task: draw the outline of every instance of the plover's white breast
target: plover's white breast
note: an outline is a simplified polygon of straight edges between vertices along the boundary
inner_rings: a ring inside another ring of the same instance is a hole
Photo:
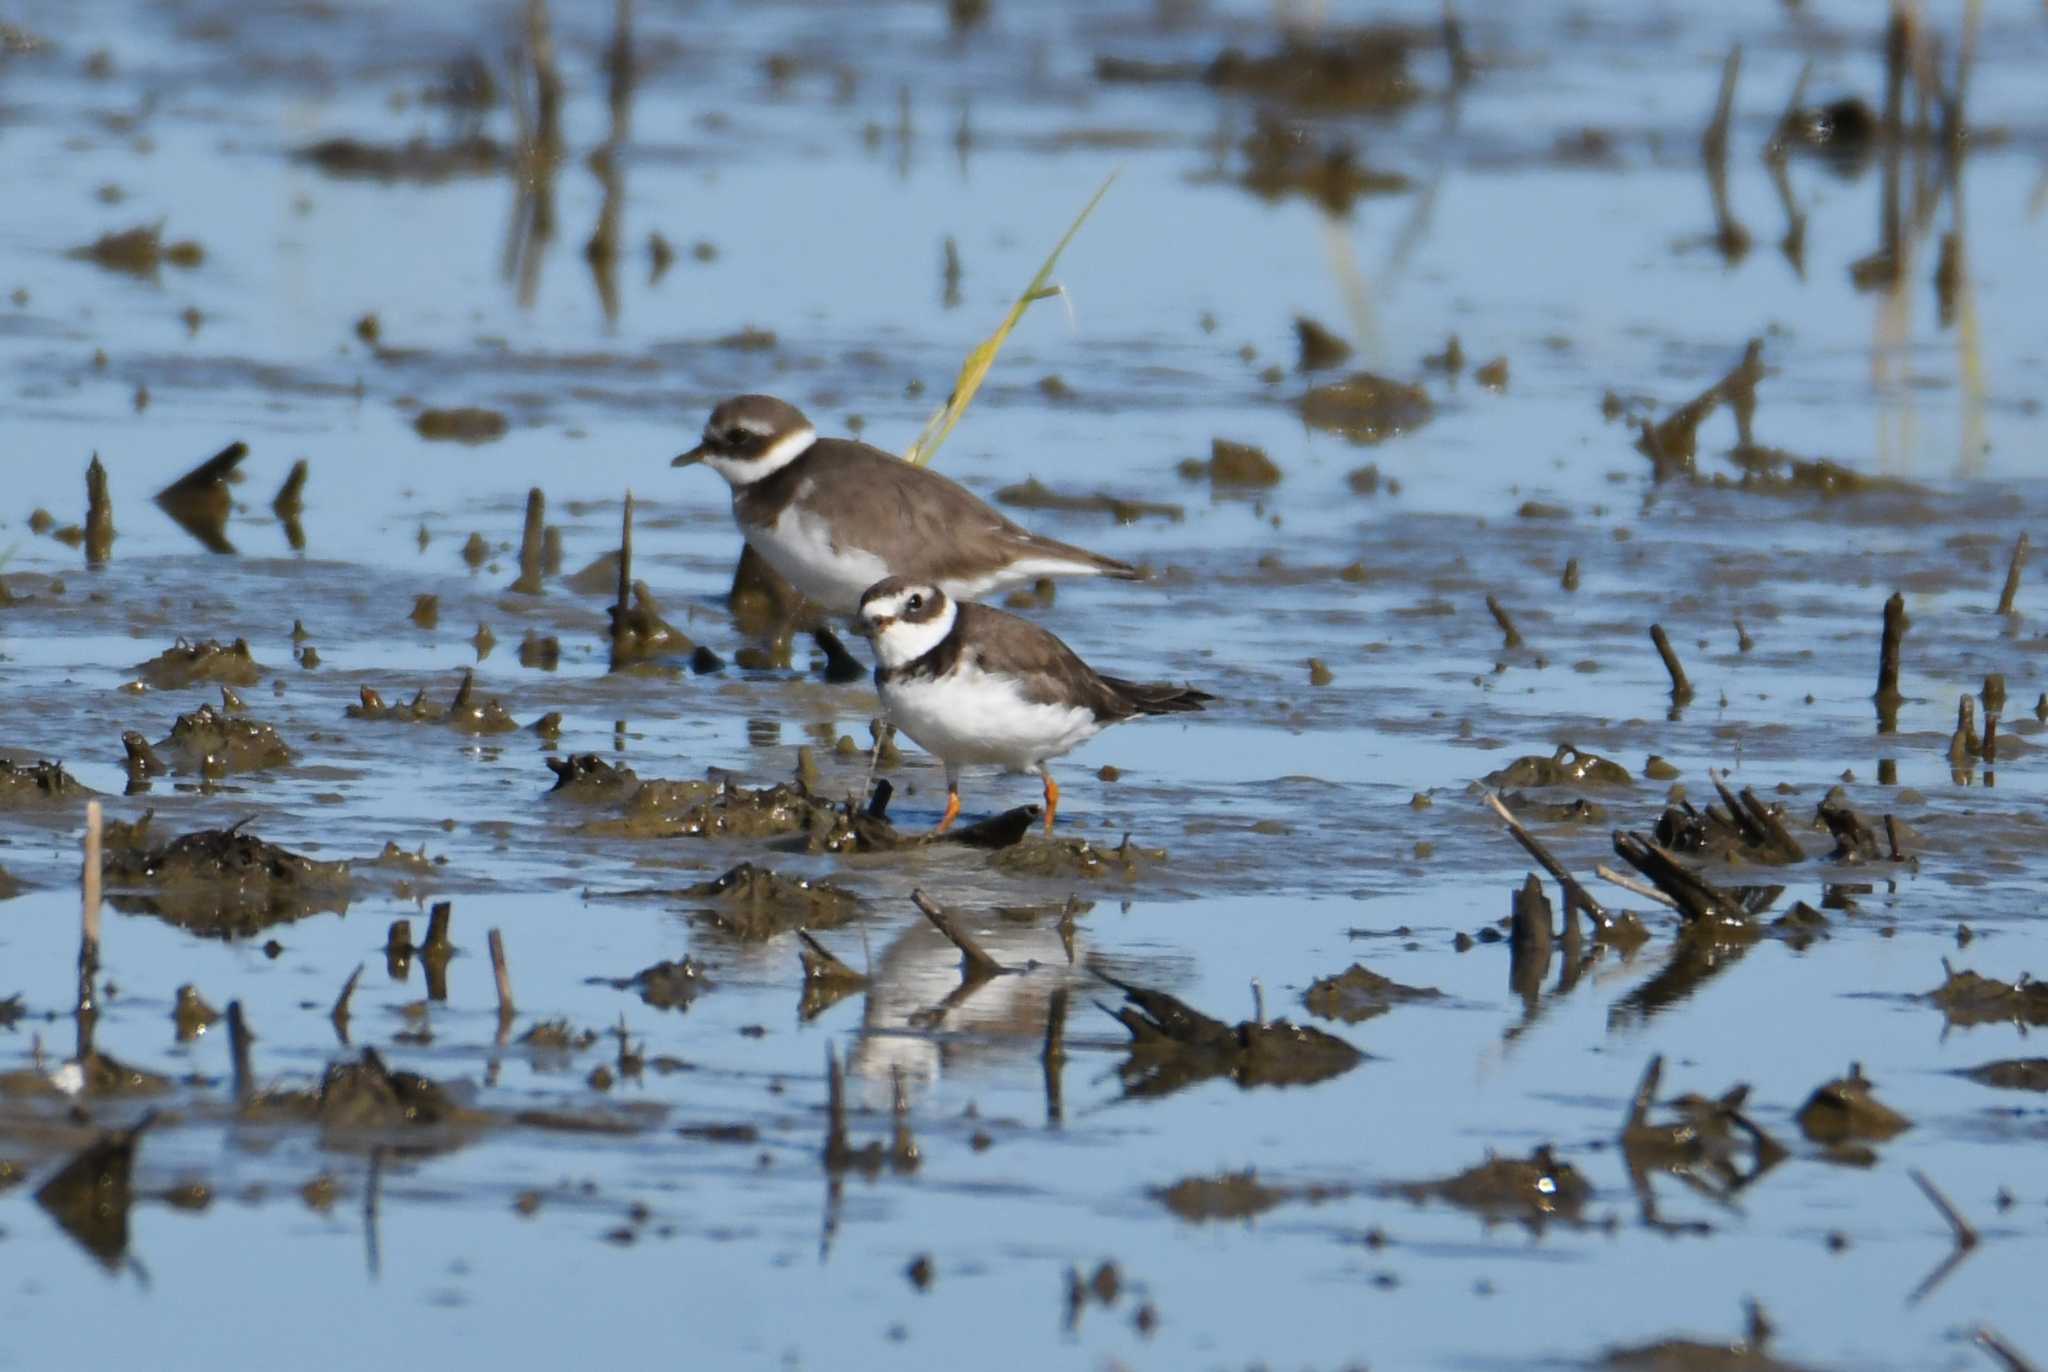
[[[982,670],[969,651],[951,671],[935,677],[906,677],[883,683],[879,693],[892,721],[924,749],[949,763],[995,763],[1021,772],[1069,751],[1098,733],[1103,726],[1090,709],[1075,705],[1036,702],[1026,699],[1014,678]]]
[[[848,546],[835,546],[829,521],[802,505],[809,490],[808,482],[779,513],[773,525],[746,527],[745,536],[761,555],[801,593],[834,613],[851,613],[858,608],[861,593],[870,585],[890,574],[886,561],[874,553]]]

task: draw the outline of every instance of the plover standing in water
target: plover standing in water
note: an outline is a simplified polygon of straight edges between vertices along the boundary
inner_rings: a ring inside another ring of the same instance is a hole
[[[969,600],[1048,576],[1103,575],[1126,580],[1143,579],[1138,567],[1030,533],[952,480],[851,439],[820,438],[805,414],[790,404],[766,395],[742,395],[717,405],[707,422],[700,446],[674,459],[675,467],[703,462],[730,484],[735,519],[748,543],[798,591],[833,614],[853,614],[866,587],[888,576],[905,576],[938,587],[952,599]]]
[[[957,600],[936,583],[893,576],[869,587],[860,600],[860,625],[876,646],[876,685],[890,722],[945,764],[948,798],[938,831],[947,830],[959,814],[959,772],[966,763],[991,763],[1040,776],[1043,783],[1045,829],[1051,832],[1061,793],[1045,763],[1072,750],[1110,725],[1133,717],[1198,711],[1214,697],[1197,689],[1169,684],[1143,684],[1098,674],[1053,634],[1024,619],[978,603]]]

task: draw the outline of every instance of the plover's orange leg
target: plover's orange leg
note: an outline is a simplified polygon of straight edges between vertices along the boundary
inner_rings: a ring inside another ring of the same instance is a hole
[[[1042,766],[1039,770],[1044,785],[1044,828],[1048,837],[1052,834],[1060,796],[1060,789],[1048,770]]]
[[[940,834],[947,832],[958,817],[961,807],[959,796],[959,773],[957,767],[948,764],[946,777],[947,785],[947,803],[942,819],[933,832]]]

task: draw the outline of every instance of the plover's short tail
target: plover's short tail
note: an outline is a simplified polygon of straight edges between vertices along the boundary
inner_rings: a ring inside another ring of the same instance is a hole
[[[1195,688],[1167,683],[1138,683],[1106,676],[1100,679],[1136,715],[1157,715],[1200,711],[1217,697]]]

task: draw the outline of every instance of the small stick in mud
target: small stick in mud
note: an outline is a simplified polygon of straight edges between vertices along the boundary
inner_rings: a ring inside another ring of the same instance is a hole
[[[1596,864],[1594,871],[1600,878],[1639,896],[1674,910],[1680,910],[1678,903],[1655,888],[1604,864]]]
[[[1002,974],[1006,969],[982,948],[979,943],[958,926],[951,915],[919,889],[914,889],[911,894],[912,902],[942,934],[960,950],[963,959],[962,976],[965,981],[980,981]]]
[[[1902,641],[1910,625],[1902,593],[1895,591],[1885,603],[1879,667],[1878,686],[1874,696],[1878,712],[1880,733],[1896,733],[1898,708],[1904,702],[1898,687]]]
[[[1464,41],[1462,25],[1452,0],[1444,0],[1441,30],[1444,47],[1449,63],[1453,89],[1462,87],[1470,82],[1475,73],[1475,66]]]
[[[2011,615],[2015,613],[2015,603],[2030,550],[2030,542],[2027,534],[2023,532],[2018,535],[2013,548],[1997,611],[2001,615]]]
[[[543,491],[537,486],[530,489],[526,504],[524,525],[519,555],[520,573],[509,589],[521,594],[538,595],[543,591],[543,548],[545,536],[545,499]]]
[[[1494,595],[1490,594],[1486,597],[1486,605],[1504,635],[1504,648],[1513,649],[1524,646],[1524,641],[1509,614]]]
[[[80,992],[79,1009],[89,1009],[92,1001],[91,981],[98,964],[101,932],[103,808],[100,801],[92,800],[86,806],[86,826],[83,843],[81,944],[79,954]]]
[[[1671,679],[1671,694],[1674,704],[1685,704],[1693,698],[1693,689],[1663,627],[1654,623],[1650,630],[1650,637]]]
[[[632,536],[635,501],[629,489],[625,494],[622,521],[622,531],[618,570],[617,599],[612,621],[611,670],[617,671],[628,661],[629,613],[632,603]]]
[[[501,1025],[509,1023],[517,1015],[513,997],[508,964],[501,931],[493,927],[487,934],[498,999],[498,1015]]]
[[[1745,653],[1752,651],[1755,645],[1753,639],[1740,618],[1736,617],[1733,622],[1737,637],[1738,652]]]
[[[250,1047],[252,1036],[247,1026],[241,1003],[238,999],[229,1003],[227,1017],[233,1074],[233,1093],[237,1104],[245,1104],[250,1099],[253,1089]]]
[[[351,1002],[353,993],[363,972],[363,964],[359,963],[346,980],[330,1012],[330,1018],[341,1042],[345,1047],[349,1041],[347,1026],[351,1015]]]
[[[1608,912],[1528,830],[1517,817],[1503,805],[1496,794],[1488,793],[1485,801],[1508,826],[1511,834],[1524,848],[1559,884],[1565,895],[1567,910],[1583,910],[1602,926],[1611,922]]]
[[[1889,860],[1893,862],[1904,862],[1909,860],[1903,850],[1898,824],[1894,815],[1887,813],[1883,819],[1889,848]]]
[[[1910,1169],[1908,1175],[1950,1226],[1955,1246],[1964,1251],[1974,1248],[1980,1240],[1980,1235],[1920,1169]]]
[[[1974,1342],[2008,1372],[2036,1372],[2035,1366],[1994,1331],[1985,1327],[1979,1327],[1973,1336]]]
[[[106,470],[96,453],[89,463],[86,475],[88,502],[84,543],[88,565],[98,565],[108,560],[116,533],[113,522],[111,501]]]

